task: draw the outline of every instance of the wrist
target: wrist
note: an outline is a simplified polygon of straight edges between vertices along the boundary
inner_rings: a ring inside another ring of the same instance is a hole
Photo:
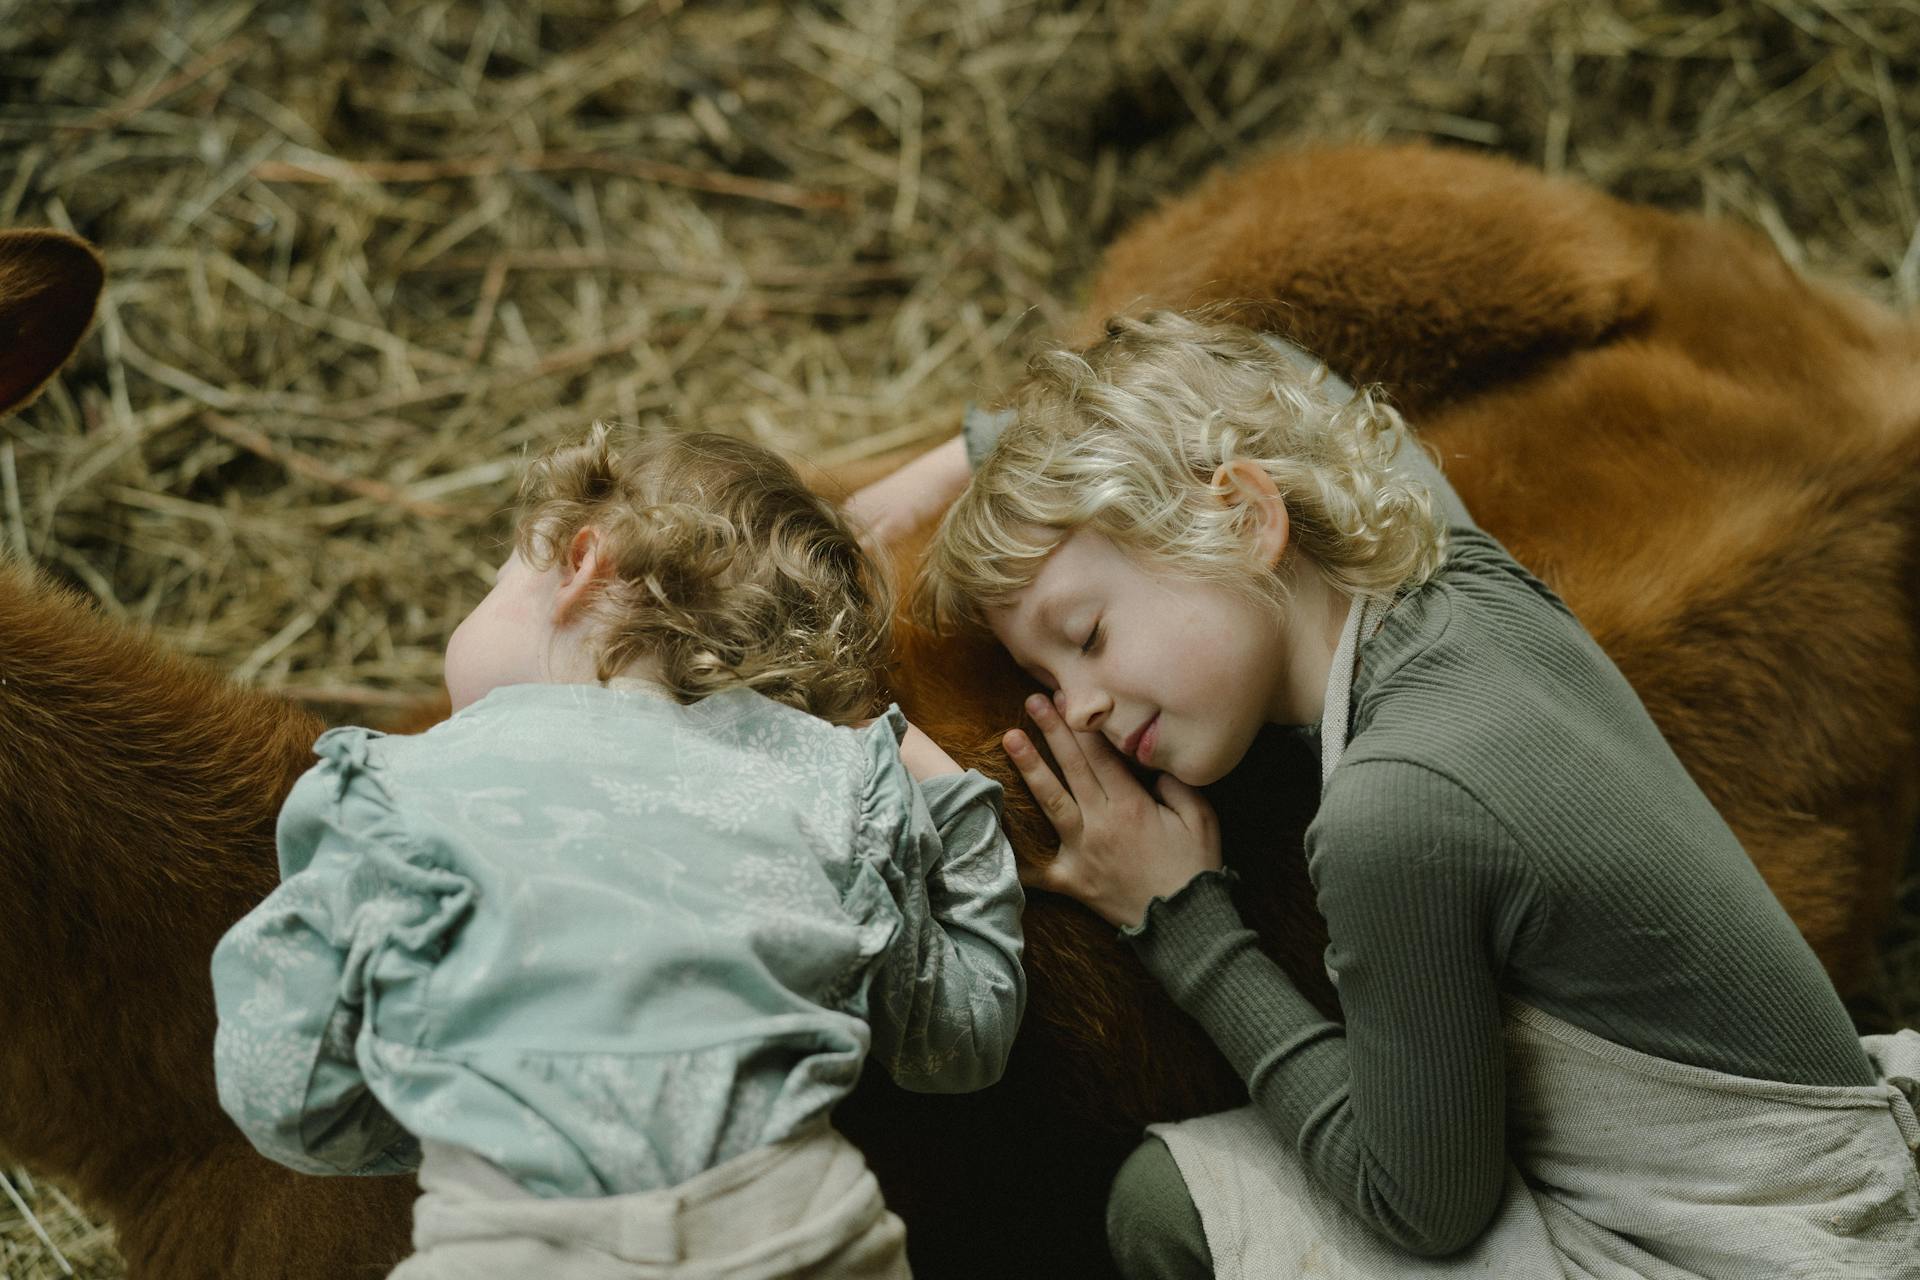
[[[1239,923],[1238,911],[1232,905],[1229,890],[1238,880],[1237,873],[1224,866],[1199,870],[1171,892],[1151,897],[1142,908],[1137,922],[1120,926],[1120,934],[1132,941],[1160,937],[1180,930],[1192,920],[1206,921],[1218,917],[1223,904],[1235,925]]]
[[[1196,875],[1178,894],[1152,904],[1140,928],[1122,933],[1138,960],[1176,1004],[1190,1013],[1225,957],[1253,944],[1254,936],[1240,916],[1228,889],[1238,878],[1225,868]]]
[[[962,772],[961,766],[944,750],[919,728],[910,723],[899,743],[899,750],[903,764],[915,781],[925,781],[929,778]]]
[[[966,488],[971,478],[962,441],[956,437],[917,458],[855,495],[850,504],[857,517],[877,534],[880,544],[894,544],[936,521]]]

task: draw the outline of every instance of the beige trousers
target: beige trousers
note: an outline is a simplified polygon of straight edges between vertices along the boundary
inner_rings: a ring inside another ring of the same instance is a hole
[[[807,1134],[742,1155],[670,1189],[578,1200],[542,1198],[527,1192],[496,1166],[464,1148],[424,1142],[413,1241],[416,1253],[391,1272],[391,1280],[743,1280],[841,1276],[849,1280],[909,1280],[904,1225],[883,1203],[876,1181],[859,1150],[828,1125]]]
[[[1392,1246],[1313,1180],[1296,1154],[1251,1107],[1153,1129],[1172,1151],[1197,1208],[1218,1280],[1305,1276],[1333,1280],[1920,1280],[1920,1117],[1920,1033],[1909,1030],[1862,1040],[1881,1080],[1868,1086],[1823,1087],[1752,1080],[1655,1058],[1612,1043],[1530,1007],[1510,1002],[1506,1010],[1510,1163],[1501,1204],[1485,1234],[1465,1251],[1443,1259],[1417,1258]]]

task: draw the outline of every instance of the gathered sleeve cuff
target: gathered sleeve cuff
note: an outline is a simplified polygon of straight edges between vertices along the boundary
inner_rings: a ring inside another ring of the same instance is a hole
[[[923,1092],[961,1092],[990,1085],[1002,1075],[1024,1008],[1026,987],[1021,963],[1024,896],[1000,820],[1001,786],[973,770],[915,782],[899,757],[898,744],[908,725],[896,706],[868,729],[869,773],[862,801],[861,828],[881,838],[869,846],[900,916],[900,926],[882,956],[868,1001],[875,1052],[898,1084]]]

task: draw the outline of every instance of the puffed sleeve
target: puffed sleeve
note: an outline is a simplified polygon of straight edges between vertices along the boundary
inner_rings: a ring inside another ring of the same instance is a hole
[[[418,1165],[418,1144],[382,1107],[361,1072],[356,1047],[367,1028],[368,1005],[381,982],[425,961],[468,909],[471,887],[464,877],[427,861],[413,848],[368,755],[368,730],[336,729],[314,744],[321,761],[297,782],[282,809],[277,832],[283,883],[223,937],[212,957],[212,980],[219,1022],[215,1040],[215,1071],[222,1106],[262,1154],[305,1173],[370,1175],[407,1172]]]
[[[963,1092],[992,1085],[1002,1074],[1025,1006],[1021,919],[1024,902],[1012,851],[1000,826],[1000,785],[971,770],[916,783],[899,757],[898,742],[908,727],[897,706],[866,730],[869,772],[862,802],[862,830],[875,840],[881,871],[901,915],[901,926],[883,956],[869,997],[874,1053],[902,1087],[927,1092]]]

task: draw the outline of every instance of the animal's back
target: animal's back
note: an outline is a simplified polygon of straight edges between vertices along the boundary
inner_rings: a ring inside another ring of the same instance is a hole
[[[412,1181],[386,1180],[330,1187],[300,1178],[255,1154],[218,1109],[212,1073],[213,1014],[206,962],[219,935],[277,882],[271,833],[281,798],[306,763],[319,721],[281,700],[237,688],[200,665],[165,653],[138,631],[103,617],[90,604],[17,563],[0,562],[0,968],[23,979],[0,984],[0,1019],[10,1051],[0,1054],[0,1144],[10,1156],[71,1178],[84,1198],[112,1213],[132,1276],[339,1275],[345,1266],[403,1248]]]

